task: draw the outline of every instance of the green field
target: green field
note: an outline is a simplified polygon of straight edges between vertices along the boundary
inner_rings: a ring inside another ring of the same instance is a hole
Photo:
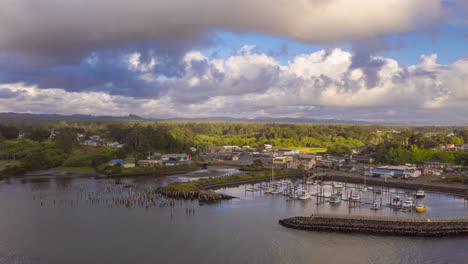
[[[282,146],[280,147],[278,146],[274,148],[279,149],[283,148],[288,149],[296,149],[304,153],[313,153],[322,152],[326,152],[327,150],[326,148],[308,147],[296,147],[292,146],[286,147]]]

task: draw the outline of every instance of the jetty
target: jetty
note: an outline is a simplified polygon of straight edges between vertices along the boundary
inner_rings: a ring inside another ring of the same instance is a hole
[[[450,218],[404,218],[394,217],[372,216],[333,215],[317,215],[309,217],[301,217],[301,216],[284,219],[279,220],[279,224],[285,227],[296,229],[314,231],[340,232],[347,233],[368,233],[388,235],[414,236],[431,237],[455,236],[460,235],[468,235],[468,217]]]

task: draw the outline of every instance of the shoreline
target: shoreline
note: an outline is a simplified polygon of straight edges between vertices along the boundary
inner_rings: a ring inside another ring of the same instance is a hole
[[[359,216],[321,215],[310,217],[304,217],[298,216],[279,220],[279,224],[285,227],[295,229],[311,231],[341,232],[344,233],[367,233],[385,235],[416,236],[421,237],[433,237],[456,236],[468,235],[468,217],[452,218],[401,218],[387,217],[365,216]]]

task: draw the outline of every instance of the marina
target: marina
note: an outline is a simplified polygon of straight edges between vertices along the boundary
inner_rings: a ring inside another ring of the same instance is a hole
[[[468,203],[464,198],[440,193],[426,192],[424,199],[414,198],[417,203],[423,203],[428,210],[423,213],[392,208],[389,204],[398,196],[404,201],[408,197],[413,197],[417,191],[368,185],[367,192],[362,184],[339,182],[343,185],[338,191],[333,181],[317,181],[313,184],[307,184],[300,178],[269,180],[253,184],[243,184],[214,189],[218,193],[236,198],[212,203],[201,203],[196,199],[175,199],[156,193],[157,188],[175,182],[214,176],[209,174],[193,172],[184,175],[161,177],[143,177],[110,179],[88,178],[50,178],[46,177],[3,180],[0,184],[0,210],[4,216],[0,221],[1,243],[0,263],[80,263],[97,261],[119,263],[138,262],[150,260],[157,262],[186,263],[191,261],[212,262],[214,258],[223,263],[266,261],[273,263],[290,263],[305,262],[313,256],[318,262],[362,262],[401,263],[410,258],[416,261],[429,260],[437,261],[441,256],[452,263],[460,263],[467,238],[447,239],[414,239],[395,236],[376,237],[368,234],[343,234],[335,232],[310,232],[286,228],[278,224],[279,220],[296,216],[329,215],[418,218],[468,217]],[[329,203],[331,196],[339,192],[343,193],[341,202]],[[347,253],[345,255],[322,255],[332,249]],[[278,187],[274,194],[264,192],[269,187]],[[138,241],[138,247],[127,247],[130,241]],[[202,247],[215,249],[198,255]],[[289,197],[291,189],[300,195],[296,198]],[[350,201],[351,196],[358,194],[360,201]],[[366,247],[352,247],[357,241]],[[224,175],[226,171],[218,171],[216,175]],[[187,254],[175,254],[182,249]],[[285,250],[278,254],[280,247]]]

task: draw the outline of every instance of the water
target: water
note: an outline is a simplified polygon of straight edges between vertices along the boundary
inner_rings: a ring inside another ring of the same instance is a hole
[[[220,203],[200,206],[197,201],[175,201],[174,206],[156,207],[135,206],[128,208],[122,205],[110,206],[103,201],[106,196],[109,200],[115,193],[111,192],[104,194],[106,186],[112,186],[113,180],[97,180],[90,178],[61,179],[41,178],[33,180],[0,181],[0,263],[466,263],[468,259],[468,237],[446,238],[418,238],[300,231],[284,228],[278,224],[278,219],[299,215],[308,215],[313,212],[347,214],[376,214],[380,215],[422,217],[453,216],[468,216],[468,208],[463,199],[448,195],[427,193],[423,201],[429,209],[424,215],[408,212],[396,211],[388,208],[377,211],[370,210],[367,205],[350,209],[346,201],[338,205],[319,204],[313,199],[306,201],[286,201],[282,195],[265,195],[258,192],[245,192],[253,186],[242,186],[218,190],[241,198]],[[137,190],[207,175],[193,173],[185,175],[156,178],[146,177],[121,180],[126,183],[132,183]],[[99,203],[86,200],[86,194],[97,192],[101,199]],[[372,192],[360,193],[364,201],[373,199]],[[187,213],[188,208],[194,209],[194,213]],[[220,169],[219,174],[227,173]]]

